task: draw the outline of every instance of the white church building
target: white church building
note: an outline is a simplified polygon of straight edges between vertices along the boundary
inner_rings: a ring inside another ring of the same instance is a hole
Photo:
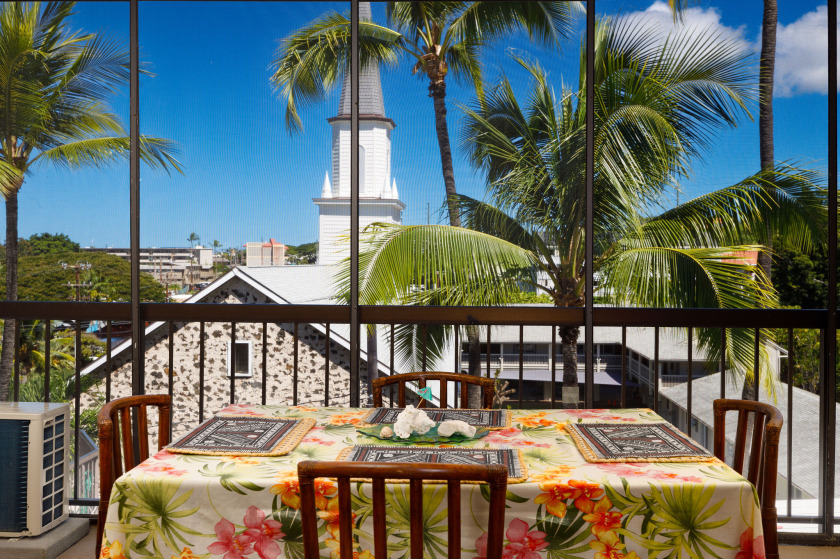
[[[375,222],[400,224],[405,206],[399,199],[396,181],[392,176],[391,155],[391,135],[397,124],[385,114],[379,67],[373,63],[359,73],[359,224],[360,230]],[[319,207],[318,252],[318,265],[332,265],[349,256],[348,238],[350,222],[351,169],[351,104],[350,77],[348,73],[344,79],[337,116],[327,119],[332,128],[332,170],[326,172],[320,196],[312,200]],[[370,3],[362,2],[359,7],[361,19],[371,20]]]

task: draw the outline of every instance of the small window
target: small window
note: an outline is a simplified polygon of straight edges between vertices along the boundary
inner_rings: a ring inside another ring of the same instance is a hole
[[[235,375],[238,378],[246,378],[252,376],[251,363],[251,341],[237,341],[235,345],[236,354]],[[230,342],[228,342],[227,369],[228,376],[230,378],[232,358],[230,348]]]

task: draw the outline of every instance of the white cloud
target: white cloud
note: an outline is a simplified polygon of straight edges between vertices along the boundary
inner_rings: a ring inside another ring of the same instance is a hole
[[[815,93],[827,94],[827,67],[828,29],[827,6],[824,5],[804,14],[798,19],[786,25],[779,24],[777,29],[776,59],[774,92],[777,97],[789,97],[797,95]],[[722,24],[720,11],[713,7],[693,7],[684,12],[683,21],[675,23],[671,11],[666,2],[657,0],[645,10],[620,15],[619,20],[631,19],[644,28],[655,28],[661,32],[663,39],[670,33],[683,31],[689,33],[709,29],[719,36],[731,40],[741,48],[755,53],[757,63],[760,50],[760,33],[753,42],[746,37],[746,26],[732,27]]]
[[[827,6],[820,6],[816,10],[804,14],[797,20],[787,25],[778,25],[777,32],[775,79],[775,94],[780,97],[788,97],[800,94],[815,93],[827,94],[828,67],[827,63],[828,35],[828,27]],[[760,45],[760,39],[756,44],[757,49]]]
[[[747,27],[741,26],[736,28],[724,25],[721,21],[721,13],[717,8],[711,7],[706,8],[694,7],[684,11],[681,21],[675,22],[671,10],[665,1],[657,0],[644,11],[639,11],[622,14],[617,21],[632,20],[637,27],[653,29],[658,32],[663,42],[669,34],[678,33],[692,36],[698,33],[710,33],[723,39],[732,41],[737,48],[752,51],[754,47],[745,35]]]

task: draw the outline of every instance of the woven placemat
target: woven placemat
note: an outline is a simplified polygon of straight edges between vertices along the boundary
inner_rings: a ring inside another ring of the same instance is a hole
[[[500,464],[506,466],[508,470],[508,483],[520,483],[528,479],[528,471],[521,450],[516,448],[484,448],[478,449],[460,448],[399,447],[387,446],[358,445],[341,450],[336,460],[347,461],[387,463],[433,463],[479,465]],[[428,483],[446,483],[446,481],[430,480],[423,480]],[[395,483],[406,482],[408,480],[388,480]],[[466,481],[462,483],[483,483]]]
[[[206,421],[184,437],[166,447],[169,452],[188,454],[216,455],[282,456],[294,450],[305,435],[315,425],[316,420],[312,418],[304,418],[288,419],[247,416],[220,415]]]
[[[713,458],[712,454],[668,423],[567,423],[566,429],[585,458],[589,462],[691,462],[706,461]]]
[[[510,410],[493,409],[489,410],[483,409],[436,409],[422,408],[432,421],[438,423],[448,420],[459,420],[476,427],[484,427],[490,430],[504,429],[511,426],[511,414]],[[370,426],[382,424],[394,424],[398,416],[405,408],[393,408],[381,407],[372,409],[365,417],[361,426]]]

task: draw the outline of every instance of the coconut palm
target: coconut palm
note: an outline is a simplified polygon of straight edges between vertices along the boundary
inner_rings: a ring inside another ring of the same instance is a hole
[[[129,80],[129,53],[110,38],[100,34],[86,34],[71,30],[68,21],[73,12],[75,2],[24,3],[8,1],[0,6],[0,109],[0,191],[4,197],[6,209],[6,300],[17,300],[18,214],[18,196],[26,178],[40,166],[74,169],[104,166],[128,158],[130,140],[118,118],[107,106],[106,99]],[[180,170],[170,141],[141,136],[139,153],[142,160],[152,168]],[[13,321],[5,323],[0,364],[0,399],[6,396],[13,363]]]
[[[577,2],[440,2],[387,2],[387,27],[370,22],[370,8],[367,2],[361,4],[358,40],[361,68],[373,63],[397,64],[403,57],[411,62],[411,73],[425,75],[434,105],[436,132],[447,199],[450,225],[460,226],[460,215],[454,204],[456,189],[448,127],[446,121],[447,110],[445,101],[447,78],[472,83],[481,95],[482,73],[480,59],[483,50],[492,42],[522,30],[534,41],[553,46],[570,36],[574,15],[578,10]],[[286,103],[286,125],[292,132],[302,129],[299,108],[324,98],[331,88],[340,82],[350,65],[350,19],[345,15],[330,12],[284,39],[273,60],[271,81]]]
[[[722,126],[734,126],[745,113],[752,91],[748,54],[708,33],[678,34],[660,42],[657,32],[626,22],[617,25],[604,20],[596,27],[594,215],[595,254],[593,272],[599,283],[596,294],[600,303],[628,306],[737,309],[775,306],[775,297],[760,269],[740,262],[737,252],[761,248],[755,242],[767,225],[804,247],[823,236],[826,212],[824,191],[815,184],[817,174],[788,165],[761,171],[735,184],[663,211],[666,189],[679,188],[674,179],[689,173],[691,158],[700,156]],[[577,91],[564,89],[558,99],[539,65],[517,58],[533,79],[533,86],[522,101],[506,77],[467,113],[463,142],[474,165],[488,173],[489,201],[457,197],[465,228],[374,225],[362,236],[359,260],[359,300],[364,304],[504,305],[525,283],[548,294],[557,307],[579,307],[585,305],[585,120],[586,80],[582,70]],[[730,328],[726,338],[726,353],[734,369],[748,375],[752,369],[752,331]],[[577,387],[577,326],[561,328],[564,387]],[[698,329],[698,338],[715,360],[719,354],[720,332]],[[408,355],[418,346],[409,331],[398,348]],[[345,266],[340,275],[343,290],[349,290],[349,270]],[[439,351],[441,341],[428,347]],[[582,69],[586,50],[581,49]]]

